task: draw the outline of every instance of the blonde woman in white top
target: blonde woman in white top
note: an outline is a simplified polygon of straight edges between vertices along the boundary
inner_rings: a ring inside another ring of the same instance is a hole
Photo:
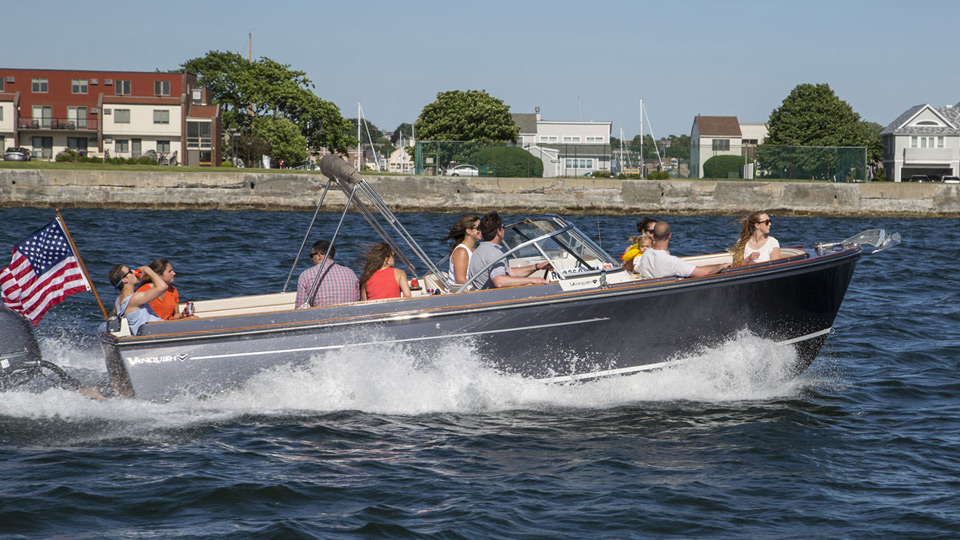
[[[740,235],[732,250],[733,254],[733,266],[777,260],[781,257],[779,242],[770,235],[772,222],[768,214],[761,212],[754,212],[742,221]]]

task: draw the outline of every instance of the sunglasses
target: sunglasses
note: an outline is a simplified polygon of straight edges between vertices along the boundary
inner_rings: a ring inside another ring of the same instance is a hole
[[[771,224],[771,220],[769,219],[761,221],[759,221],[758,224],[762,224],[769,225]]]
[[[648,228],[650,229],[645,229],[646,232],[653,234],[654,232],[654,228]]]
[[[128,271],[122,275],[119,282],[115,285],[115,289],[119,290],[122,289],[123,285],[124,285],[122,280],[128,276],[134,273],[134,269],[128,269]]]

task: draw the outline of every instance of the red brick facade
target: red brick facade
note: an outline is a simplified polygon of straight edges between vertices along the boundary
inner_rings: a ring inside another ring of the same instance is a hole
[[[53,159],[56,154],[69,147],[88,155],[135,157],[154,151],[167,156],[178,155],[177,163],[188,165],[220,165],[221,121],[219,107],[209,103],[209,91],[197,87],[197,76],[189,72],[173,73],[106,71],[20,69],[0,68],[0,103],[14,118],[0,118],[0,137],[4,137],[4,146],[21,146],[32,150],[35,159]],[[124,115],[125,124],[115,129],[113,110]],[[169,123],[174,118],[179,118],[179,129]],[[188,137],[189,132],[202,133],[201,137]]]

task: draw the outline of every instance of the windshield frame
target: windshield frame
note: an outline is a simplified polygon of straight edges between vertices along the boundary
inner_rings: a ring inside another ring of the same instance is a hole
[[[532,245],[540,255],[555,268],[559,267],[542,244],[546,241],[553,239],[553,243],[575,259],[578,267],[587,267],[574,273],[554,270],[550,273],[559,281],[621,271],[625,271],[621,265],[574,225],[566,222],[562,217],[555,215],[548,215],[544,217],[527,219],[503,227],[511,231],[516,237],[525,240],[505,251],[500,257],[476,273],[468,276],[466,282],[452,288],[454,293],[463,292],[492,267],[509,258],[516,258],[518,252]],[[532,238],[524,231],[520,227],[538,222],[545,223],[556,228]],[[577,248],[558,238],[567,233],[582,246],[578,252]],[[580,255],[585,252],[591,252],[597,266],[590,263]],[[505,239],[503,246],[509,247]],[[550,252],[557,252],[554,248]]]

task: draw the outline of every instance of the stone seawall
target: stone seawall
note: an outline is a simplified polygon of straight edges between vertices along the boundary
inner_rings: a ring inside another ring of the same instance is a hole
[[[661,181],[576,178],[467,178],[392,176],[370,176],[366,179],[395,211],[480,212],[491,208],[514,213],[711,214],[741,214],[759,209],[783,215],[960,217],[960,184],[923,184],[882,182],[862,184],[802,182],[667,180]],[[27,169],[0,169],[0,206],[208,209],[313,210],[327,180],[319,174],[252,172],[184,172],[90,171]],[[326,208],[342,208],[346,198],[335,188],[327,195]]]

